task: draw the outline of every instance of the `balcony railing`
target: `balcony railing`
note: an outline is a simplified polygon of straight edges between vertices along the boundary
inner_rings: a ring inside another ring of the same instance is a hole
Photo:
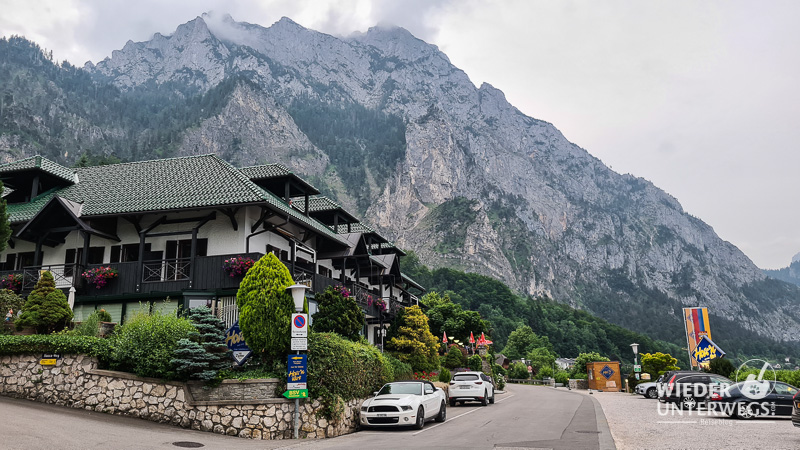
[[[189,280],[191,278],[192,262],[191,258],[180,258],[178,259],[171,259],[151,261],[144,261],[142,267],[142,283]]]

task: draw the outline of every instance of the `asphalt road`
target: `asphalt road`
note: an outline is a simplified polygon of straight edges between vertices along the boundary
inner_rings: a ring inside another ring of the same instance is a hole
[[[448,408],[448,420],[443,423],[428,422],[423,430],[395,429],[369,430],[333,439],[315,440],[256,441],[183,429],[136,419],[0,397],[0,448],[33,450],[40,449],[178,449],[176,442],[202,443],[204,449],[262,449],[285,448],[308,449],[393,449],[426,448],[490,449],[494,448],[607,449],[614,447],[604,415],[595,399],[559,388],[511,385],[505,394],[498,394],[496,404],[485,407],[471,405]]]

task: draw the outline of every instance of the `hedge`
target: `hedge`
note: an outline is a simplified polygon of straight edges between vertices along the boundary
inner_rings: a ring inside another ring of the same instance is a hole
[[[331,419],[338,419],[343,411],[343,402],[369,396],[387,382],[392,381],[393,369],[376,347],[358,342],[353,342],[333,333],[318,333],[310,332],[308,344],[308,373],[307,377],[309,390],[313,396],[319,398],[323,405],[322,416]]]
[[[109,343],[106,339],[90,336],[80,336],[52,335],[22,335],[0,336],[0,355],[51,353],[68,354],[82,354],[99,357],[101,359],[106,359],[110,351]]]
[[[410,365],[401,361],[387,353],[384,353],[383,357],[387,364],[391,366],[392,372],[392,380],[395,381],[410,380],[413,376],[413,371]]]

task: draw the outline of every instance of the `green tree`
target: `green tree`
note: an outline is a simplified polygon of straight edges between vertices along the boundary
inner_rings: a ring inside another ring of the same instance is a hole
[[[402,321],[398,323],[396,335],[389,340],[388,347],[396,358],[411,365],[414,371],[431,371],[437,369],[439,364],[437,351],[439,347],[437,338],[432,335],[429,328],[427,317],[418,304],[404,309],[402,316]]]
[[[718,357],[711,360],[707,371],[716,374],[724,376],[728,378],[735,376],[734,373],[736,369],[732,363],[727,359]]]
[[[252,351],[265,362],[283,358],[288,354],[290,341],[290,326],[291,316],[295,311],[292,297],[285,289],[294,283],[289,272],[273,253],[267,253],[250,268],[240,285],[237,295],[237,303],[240,313],[239,322],[245,341]]]
[[[449,369],[462,368],[466,365],[466,359],[458,345],[452,345],[449,349],[445,358],[444,366]]]
[[[316,294],[315,298],[318,303],[319,311],[313,315],[313,332],[333,332],[353,341],[358,340],[364,323],[364,313],[346,289],[329,286],[324,292]]]
[[[587,373],[586,363],[600,361],[610,361],[607,357],[603,356],[596,352],[588,352],[579,354],[574,365],[570,375],[571,378],[575,378],[580,376],[585,377]]]
[[[546,336],[539,336],[535,334],[530,326],[522,325],[512,332],[509,337],[506,346],[502,352],[508,359],[522,359],[531,351],[536,348],[544,348],[551,350],[552,346]]]
[[[193,324],[196,330],[191,332],[188,337],[178,341],[171,363],[179,377],[183,379],[193,379],[205,381],[210,381],[215,378],[220,370],[231,365],[230,353],[225,342],[226,326],[221,320],[214,316],[209,308],[203,307],[191,309],[186,316]]]
[[[73,313],[68,303],[66,295],[60,290],[56,289],[54,279],[50,271],[44,271],[34,289],[28,296],[17,324],[19,326],[34,326],[39,334],[44,334],[63,329],[73,317]]]
[[[642,354],[641,357],[642,371],[650,374],[652,379],[656,379],[660,375],[664,374],[666,371],[679,370],[677,366],[677,359],[668,354],[658,352],[653,354],[647,353]]]
[[[467,360],[467,366],[470,370],[477,371],[481,371],[482,369],[482,360],[480,356],[478,355],[471,355]]]
[[[419,302],[427,307],[426,314],[429,318],[429,324],[431,331],[434,336],[441,336],[446,332],[448,336],[462,340],[466,340],[470,333],[478,334],[489,331],[489,326],[487,322],[481,318],[480,312],[474,311],[464,310],[460,304],[455,303],[451,300],[450,293],[440,295],[436,292],[430,292],[421,298]]]
[[[556,354],[547,348],[543,347],[539,347],[532,350],[527,353],[526,357],[530,362],[530,364],[535,372],[539,375],[540,369],[547,368],[552,371],[556,358]]]
[[[521,362],[516,362],[510,367],[509,374],[509,378],[516,379],[528,379],[530,375],[525,364]]]

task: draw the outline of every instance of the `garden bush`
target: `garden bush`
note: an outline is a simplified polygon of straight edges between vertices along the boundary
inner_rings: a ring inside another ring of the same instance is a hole
[[[475,371],[481,371],[482,369],[482,360],[480,356],[478,355],[471,355],[467,360],[467,366],[470,370]]]
[[[412,367],[408,364],[403,362],[398,359],[387,353],[384,353],[383,356],[386,363],[391,367],[392,373],[392,381],[397,381],[408,380],[412,379],[413,375]]]
[[[396,334],[389,340],[388,347],[398,359],[411,365],[414,371],[432,371],[439,367],[438,349],[439,345],[438,339],[431,334],[428,323],[428,319],[417,304],[410,307],[403,309],[403,313],[398,315],[397,323],[392,326],[396,328]]]
[[[48,335],[6,336],[0,336],[0,354],[4,355],[27,354],[58,353],[63,355],[68,354],[81,354],[99,357],[102,361],[108,357],[110,349],[109,342],[105,339],[88,336],[73,336],[58,334]]]
[[[14,292],[14,291],[7,289],[2,289],[0,292],[0,317],[3,317],[2,321],[5,319],[5,315],[11,310],[13,311],[11,322],[13,322],[22,308],[26,300]]]
[[[561,383],[565,385],[568,383],[569,379],[569,372],[566,372],[568,371],[562,369],[558,369],[555,374],[554,377],[556,383]]]
[[[343,413],[343,402],[369,396],[387,382],[392,381],[392,366],[383,357],[376,347],[350,341],[334,333],[319,333],[311,332],[309,336],[308,361],[308,391],[322,403],[322,416],[336,421]]]
[[[23,307],[22,313],[15,323],[18,327],[27,326],[34,327],[39,334],[45,334],[64,329],[73,317],[73,313],[63,292],[55,287],[55,281],[50,271],[45,271],[41,275],[33,291],[29,294]]]
[[[438,376],[438,381],[444,383],[449,383],[451,378],[451,375],[450,371],[446,368],[442,368]]]
[[[506,381],[504,376],[499,374],[495,374],[494,379],[495,385],[497,390],[504,390],[506,383]]]
[[[512,379],[528,379],[529,375],[527,367],[524,363],[520,362],[515,362],[509,369],[509,377]]]
[[[190,320],[184,317],[179,317],[174,313],[162,313],[156,310],[151,314],[141,311],[128,320],[125,324],[117,328],[110,338],[112,349],[110,355],[109,367],[113,370],[131,372],[139,376],[169,379],[175,379],[176,374],[170,362],[173,358],[179,340],[189,337],[192,332],[196,331],[195,327]]]
[[[354,341],[359,340],[365,317],[363,310],[359,307],[347,288],[340,286],[329,286],[325,291],[316,295],[315,299],[318,303],[318,312],[313,315],[313,331],[320,332],[333,332]]]
[[[231,366],[230,351],[225,343],[226,327],[222,321],[213,315],[210,308],[204,306],[189,310],[187,317],[193,324],[196,330],[189,333],[189,337],[178,341],[178,347],[174,352],[175,357],[171,362],[178,376],[183,380],[193,379],[209,382],[217,378],[218,372],[223,369]]]
[[[446,368],[450,369],[461,368],[465,367],[466,363],[466,359],[460,349],[458,345],[454,345],[449,348],[443,364]]]
[[[285,289],[293,284],[292,277],[285,265],[272,253],[267,253],[250,268],[241,283],[235,299],[240,312],[239,324],[246,342],[255,356],[268,363],[275,359],[283,359],[288,354],[290,346],[290,328],[291,316],[295,311],[293,299]]]

